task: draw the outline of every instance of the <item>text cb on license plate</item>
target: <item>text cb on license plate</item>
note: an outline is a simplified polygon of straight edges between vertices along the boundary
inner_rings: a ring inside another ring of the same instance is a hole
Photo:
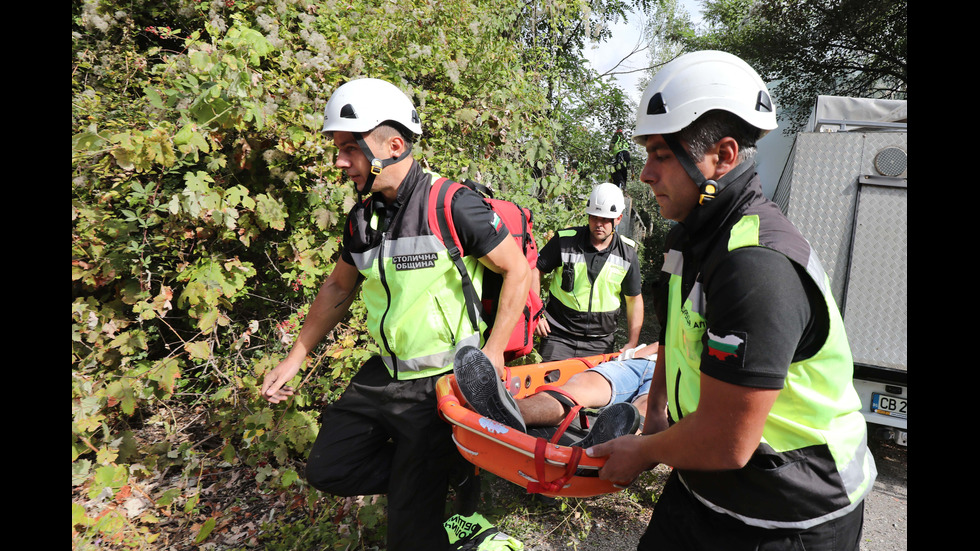
[[[907,418],[907,399],[873,392],[872,397],[871,411],[880,414],[900,418]]]

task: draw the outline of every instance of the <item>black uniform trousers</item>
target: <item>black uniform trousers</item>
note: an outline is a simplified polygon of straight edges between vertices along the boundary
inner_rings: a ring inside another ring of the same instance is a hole
[[[352,379],[348,387],[338,400],[324,409],[321,420],[321,428],[308,460],[306,474],[311,485],[323,491],[340,496],[387,494],[388,520],[387,549],[394,551],[405,549],[444,549],[449,546],[444,523],[449,474],[463,462],[451,441],[451,427],[438,417],[435,390],[437,376],[403,381],[393,379],[379,356],[370,359]]]
[[[610,353],[614,351],[614,333],[603,337],[586,337],[572,335],[552,326],[550,334],[542,338],[539,345],[539,351],[543,362],[555,361]]]
[[[863,525],[864,501],[860,503],[854,510],[841,517],[804,530],[780,529],[766,529],[747,525],[726,514],[714,511],[704,505],[686,489],[678,477],[677,472],[673,470],[657,502],[649,525],[638,545],[638,551],[663,550],[789,551],[858,551]]]

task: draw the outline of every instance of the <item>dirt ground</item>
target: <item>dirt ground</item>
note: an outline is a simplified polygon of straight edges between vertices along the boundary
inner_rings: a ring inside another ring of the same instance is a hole
[[[908,549],[907,540],[907,448],[890,443],[872,439],[869,444],[874,455],[879,473],[873,491],[866,500],[864,529],[861,547],[861,551],[900,551]]]

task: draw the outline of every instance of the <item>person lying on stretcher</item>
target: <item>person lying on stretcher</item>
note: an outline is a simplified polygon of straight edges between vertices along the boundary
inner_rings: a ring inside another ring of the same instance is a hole
[[[561,437],[560,444],[579,446],[585,448],[628,434],[634,434],[642,424],[641,411],[646,411],[646,402],[657,358],[657,343],[638,347],[624,352],[621,359],[612,360],[576,374],[560,387],[546,388],[524,399],[515,400],[507,390],[489,360],[475,347],[463,347],[457,352],[454,368],[457,383],[464,397],[472,409],[483,416],[532,435],[550,438],[557,427],[566,422],[573,407],[602,408],[587,428],[578,418],[572,419],[572,430]]]

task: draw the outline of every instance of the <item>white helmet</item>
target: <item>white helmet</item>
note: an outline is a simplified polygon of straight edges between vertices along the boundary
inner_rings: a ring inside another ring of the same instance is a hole
[[[708,111],[717,109],[731,112],[762,132],[760,138],[777,126],[774,106],[765,84],[754,70],[740,58],[726,52],[707,50],[685,54],[671,61],[656,73],[644,92],[638,108],[633,140],[645,146],[645,136],[657,134],[664,135],[679,132]]]
[[[589,198],[586,210],[587,214],[609,219],[615,219],[623,214],[625,207],[625,203],[623,193],[617,185],[610,183],[601,183],[594,188]]]
[[[417,135],[422,133],[420,118],[410,99],[396,86],[386,81],[372,78],[364,78],[345,83],[334,92],[326,105],[323,132],[345,131],[355,133],[367,133],[386,121],[396,122],[409,131]]]
[[[371,165],[371,170],[363,190],[357,190],[359,196],[371,192],[376,175],[380,175],[384,168],[408,158],[413,148],[409,139],[405,150],[400,156],[384,159],[377,158],[363,136],[384,122],[394,122],[417,136],[422,130],[419,116],[410,99],[394,85],[384,80],[369,78],[350,81],[341,86],[331,95],[325,109],[323,133],[331,133],[339,131],[350,132],[357,142],[360,149]]]

